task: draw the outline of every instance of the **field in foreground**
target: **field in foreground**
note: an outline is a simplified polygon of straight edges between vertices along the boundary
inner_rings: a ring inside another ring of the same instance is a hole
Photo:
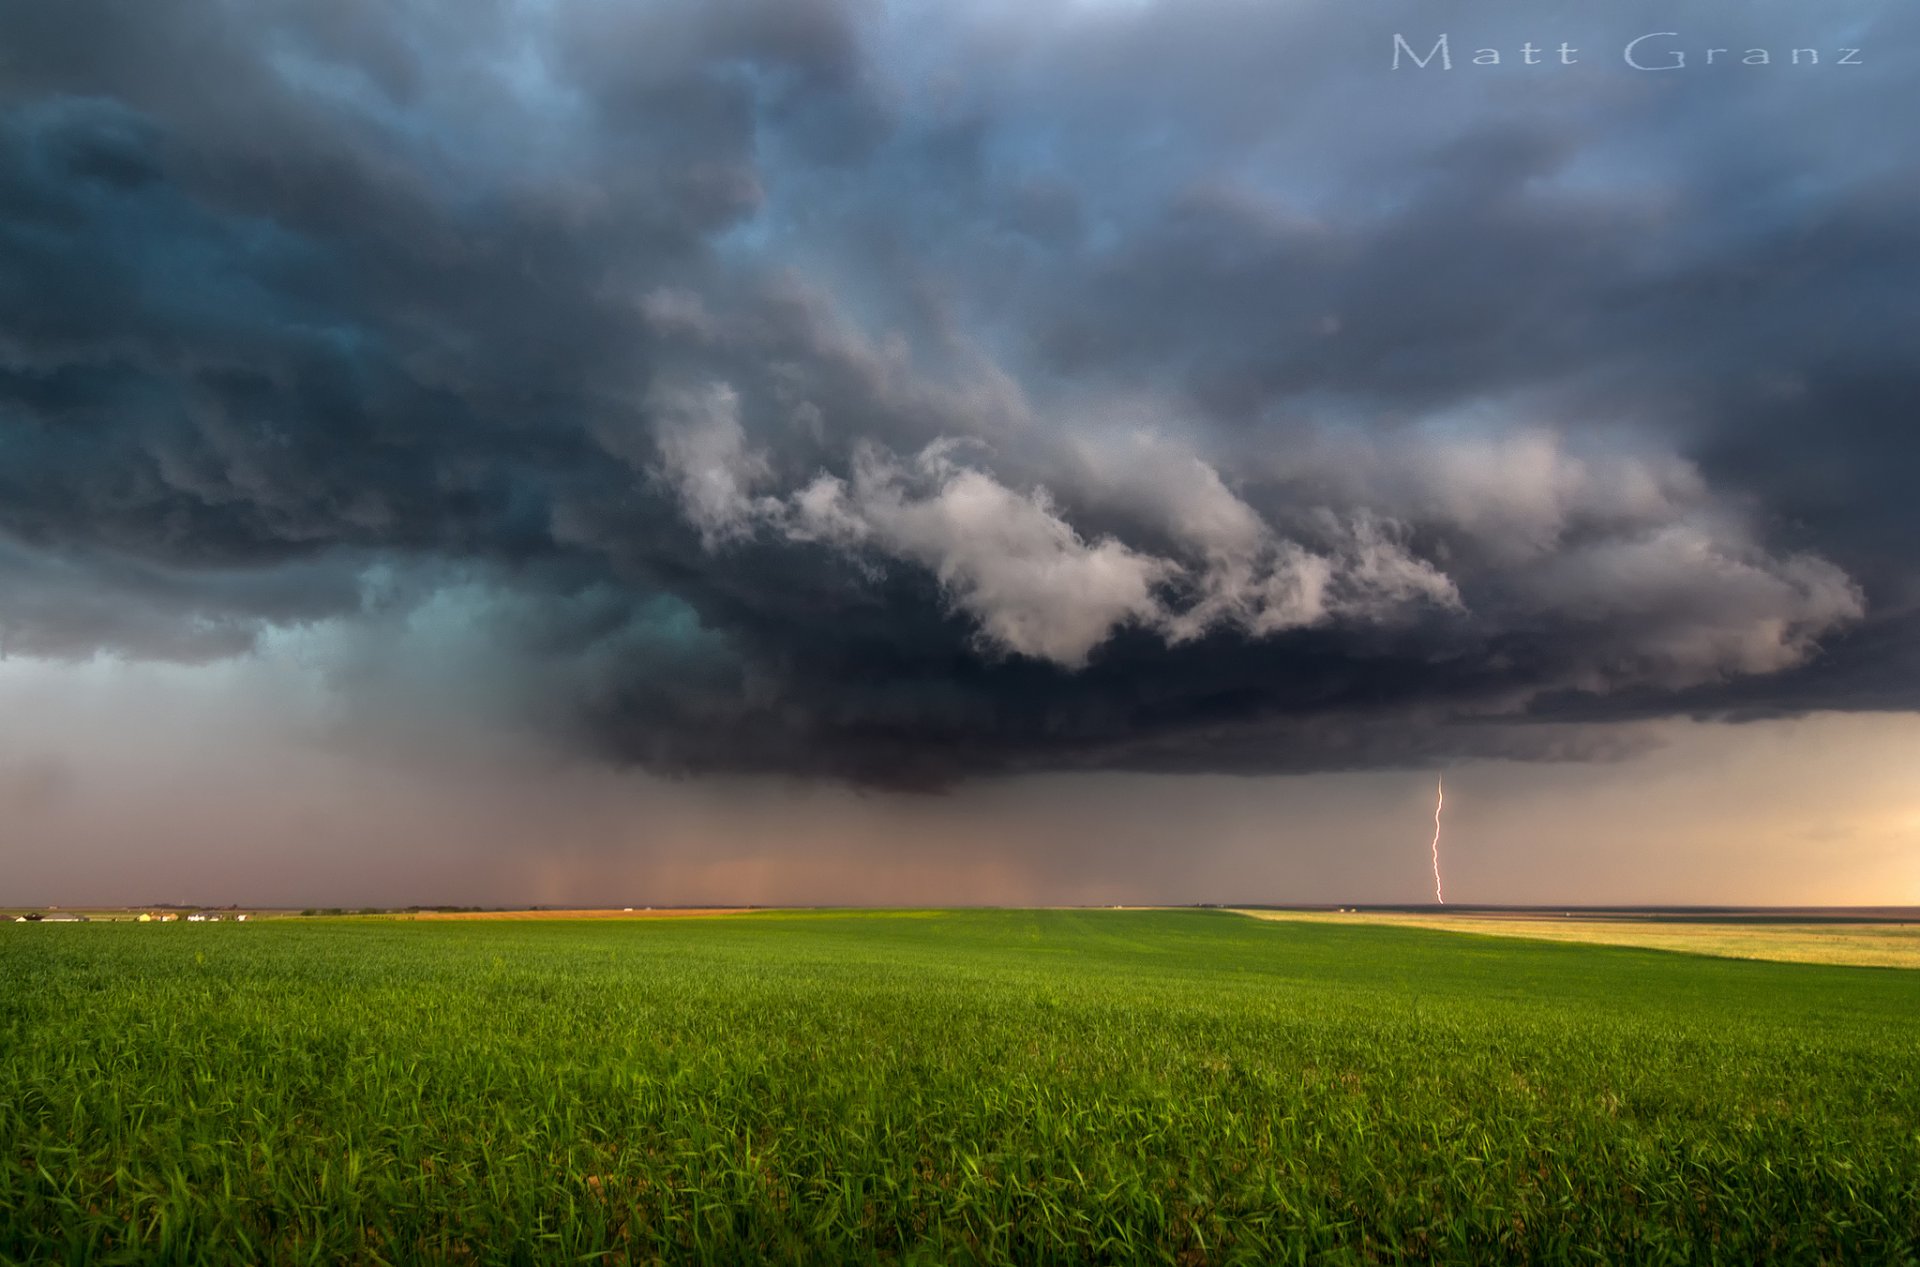
[[[1718,960],[1631,949],[1466,937],[1412,928],[1261,922],[1222,912],[990,912],[761,915],[663,921],[0,926],[0,1257],[26,1260],[587,1262],[618,1261],[1376,1262],[1391,1261],[1913,1262],[1920,1258],[1920,973]]]

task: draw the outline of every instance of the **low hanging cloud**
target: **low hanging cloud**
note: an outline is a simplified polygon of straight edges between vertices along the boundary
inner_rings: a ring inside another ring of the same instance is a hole
[[[1336,544],[1325,554],[1279,537],[1202,462],[1189,457],[1183,474],[1194,490],[1168,523],[1190,560],[1143,553],[1109,535],[1089,540],[1073,527],[1044,485],[1020,492],[964,460],[965,444],[938,440],[907,461],[870,442],[854,450],[850,478],[824,473],[783,497],[758,493],[773,477],[768,455],[749,449],[738,416],[738,393],[723,383],[679,394],[658,415],[659,473],[675,490],[684,514],[710,551],[763,530],[792,542],[820,542],[867,561],[887,560],[923,568],[935,577],[952,605],[976,622],[981,647],[1077,669],[1119,629],[1130,626],[1153,630],[1171,644],[1199,638],[1221,623],[1255,636],[1345,619],[1384,621],[1400,606],[1421,602],[1457,610],[1460,599],[1450,579],[1403,549],[1392,529],[1365,512],[1346,524],[1324,511],[1317,516],[1323,537]],[[1168,486],[1182,498],[1178,476]]]
[[[1079,452],[1104,496],[1166,535],[1167,555],[1137,550],[1113,536],[1083,537],[1045,486],[1017,492],[965,458],[968,445],[939,440],[907,461],[871,443],[854,451],[849,479],[825,472],[784,496],[765,491],[774,478],[769,455],[749,448],[732,388],[712,383],[677,395],[657,413],[660,472],[710,552],[756,535],[830,546],[873,568],[887,562],[922,568],[936,578],[950,605],[972,621],[982,650],[1031,657],[1074,671],[1124,627],[1151,631],[1172,647],[1221,628],[1251,639],[1327,625],[1386,624],[1422,608],[1449,613],[1466,625],[1552,621],[1601,632],[1607,640],[1560,685],[1596,692],[1642,683],[1674,688],[1792,668],[1813,655],[1818,639],[1864,615],[1862,591],[1841,569],[1815,555],[1770,556],[1685,466],[1650,470],[1623,458],[1593,469],[1536,431],[1496,453],[1481,445],[1418,452],[1419,467],[1375,482],[1374,495],[1396,492],[1447,538],[1488,551],[1496,611],[1476,619],[1451,577],[1407,549],[1407,526],[1363,506],[1345,518],[1323,505],[1296,517],[1319,547],[1280,535],[1206,463],[1161,441],[1137,441],[1128,461],[1113,463]],[[1483,475],[1464,479],[1447,467],[1464,462]]]
[[[1417,763],[1465,753],[1569,759],[1611,751],[1616,720],[1920,706],[1911,336],[1920,284],[1920,138],[1857,128],[1920,106],[1912,7],[1845,0],[1849,39],[1875,51],[1859,75],[1704,77],[1433,78],[1368,69],[1364,47],[1432,23],[1430,4],[1187,4],[873,7],[839,0],[348,6],[305,0],[248,13],[74,0],[0,14],[0,649],[15,655],[207,661],[245,657],[276,630],[327,628],[362,646],[403,613],[456,607],[492,689],[543,739],[665,772],[751,771],[920,788],[1006,772],[1070,769],[1253,771]],[[1594,48],[1665,16],[1655,0],[1567,14],[1567,39]],[[430,712],[446,698],[356,667],[335,688]],[[1449,25],[1516,42],[1512,6],[1464,0]],[[1767,41],[1758,5],[1727,12],[1716,42]]]

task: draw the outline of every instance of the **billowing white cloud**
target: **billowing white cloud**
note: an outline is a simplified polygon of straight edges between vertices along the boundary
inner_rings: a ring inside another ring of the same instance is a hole
[[[1726,530],[1698,521],[1665,525],[1644,534],[1595,541],[1560,554],[1521,574],[1529,598],[1574,626],[1608,631],[1599,655],[1590,661],[1576,685],[1600,691],[1634,681],[1679,688],[1733,676],[1771,673],[1800,664],[1813,655],[1820,637],[1862,617],[1865,607],[1862,591],[1839,567],[1809,554],[1771,557]]]
[[[1441,527],[1500,567],[1522,562],[1559,550],[1570,535],[1642,530],[1677,520],[1714,501],[1697,468],[1680,457],[1629,436],[1607,436],[1620,449],[1598,444],[1577,446],[1558,430],[1539,424],[1459,425],[1444,417],[1426,425],[1381,436],[1354,432],[1317,432],[1259,463],[1255,475],[1286,487],[1312,487],[1337,504],[1386,507],[1403,520]]]
[[[792,498],[790,532],[800,537],[868,547],[933,571],[954,605],[977,621],[982,641],[994,648],[1077,668],[1118,628],[1133,623],[1156,625],[1166,618],[1154,588],[1177,571],[1173,563],[1135,551],[1110,536],[1087,540],[1063,518],[1044,488],[1022,493],[954,459],[952,445],[935,444],[907,464],[876,448],[865,447],[856,455],[851,483],[823,476]]]
[[[738,393],[728,384],[712,382],[695,386],[675,385],[655,388],[649,398],[660,462],[659,470],[676,491],[685,514],[709,547],[749,533],[756,510],[752,491],[772,476],[766,456],[749,448],[741,422]]]

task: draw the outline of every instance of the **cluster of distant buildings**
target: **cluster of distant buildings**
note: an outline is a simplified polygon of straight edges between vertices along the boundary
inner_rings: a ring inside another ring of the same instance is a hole
[[[136,918],[138,922],[172,922],[184,918],[186,922],[218,922],[230,918],[237,922],[246,922],[249,914],[243,913],[234,914],[230,916],[215,912],[195,912],[187,914],[183,917],[176,912],[162,912],[158,913],[142,912]]]
[[[236,922],[246,922],[249,918],[248,913],[228,913],[197,911],[184,914],[176,911],[141,911],[134,918],[136,922],[219,922],[230,919]],[[56,910],[45,912],[31,912],[15,915],[13,922],[91,922],[91,916]]]

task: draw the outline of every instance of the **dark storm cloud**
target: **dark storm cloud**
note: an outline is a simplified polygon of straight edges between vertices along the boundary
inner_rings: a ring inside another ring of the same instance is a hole
[[[379,622],[451,586],[491,595],[462,611],[546,724],[651,769],[772,771],[914,787],[1043,768],[1256,771],[1424,762],[1454,755],[1598,757],[1618,741],[1537,720],[1913,706],[1916,676],[1906,637],[1920,594],[1911,560],[1916,240],[1914,21],[1899,5],[1754,6],[1688,18],[1690,45],[1864,45],[1865,67],[1637,74],[1618,64],[1623,39],[1679,23],[1667,5],[1624,4],[1563,15],[1496,5],[1090,4],[888,10],[856,2],[12,6],[0,22],[0,632],[9,651],[199,659],[244,653],[268,626]],[[1582,67],[1389,71],[1391,33],[1470,46],[1574,42]],[[364,652],[342,689],[383,689]]]

